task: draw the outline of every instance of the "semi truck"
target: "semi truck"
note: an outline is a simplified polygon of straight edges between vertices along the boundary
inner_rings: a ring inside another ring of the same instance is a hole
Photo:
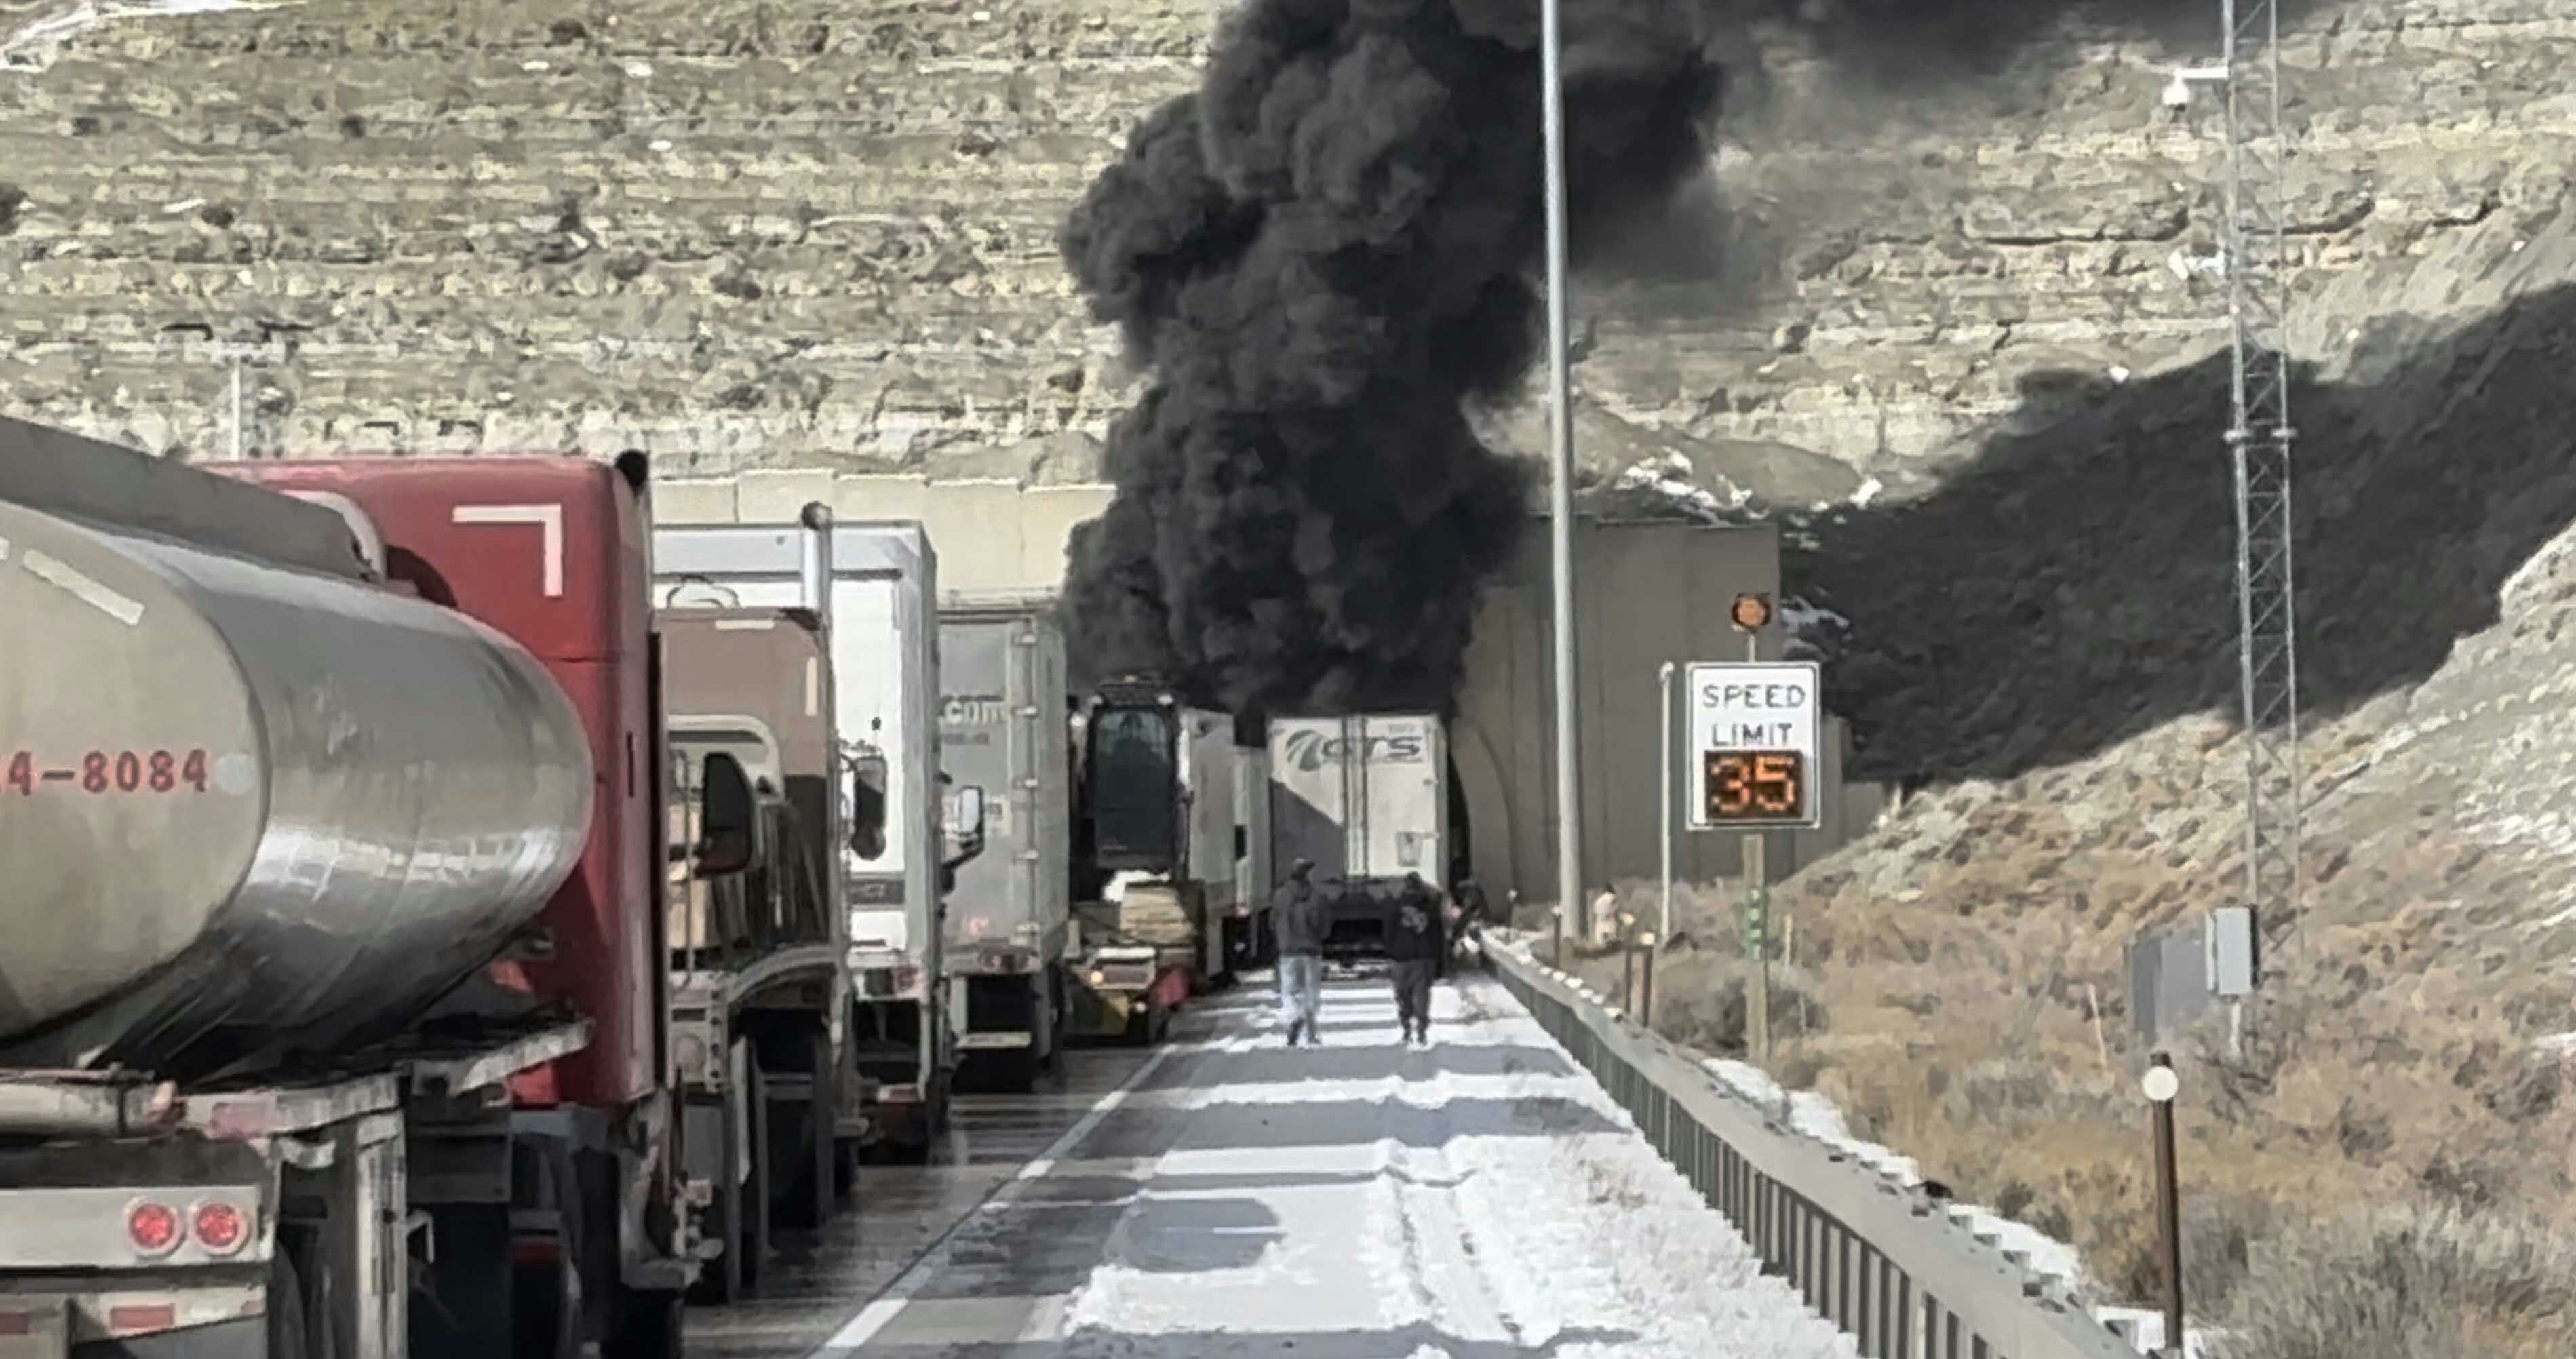
[[[653,546],[657,601],[666,608],[706,605],[805,609],[820,619],[829,643],[839,798],[846,832],[840,844],[837,890],[845,913],[851,1004],[847,1029],[857,1072],[872,1100],[843,1133],[870,1138],[909,1158],[926,1156],[945,1124],[956,1053],[942,955],[945,895],[955,870],[980,848],[983,789],[943,787],[936,764],[938,681],[935,553],[923,526],[910,521],[837,522],[818,502],[794,524],[689,526],[658,530]],[[952,836],[946,812],[952,801],[959,815]],[[824,535],[824,552],[808,547],[816,533]]]
[[[0,424],[0,785],[0,859],[10,866],[0,973],[0,1351],[13,1359],[165,1355],[229,1359],[478,1354],[664,1356],[678,1353],[680,1301],[702,1254],[679,1168],[665,1045],[658,712],[642,551],[650,514],[645,459],[483,458],[242,466],[235,480],[10,420]]]
[[[1242,898],[1253,827],[1238,816],[1239,764],[1233,717],[1181,705],[1171,692],[1149,679],[1128,678],[1104,684],[1084,699],[1077,724],[1079,810],[1071,885],[1074,900],[1072,1025],[1077,1032],[1151,1042],[1189,997],[1225,983],[1234,969],[1228,937],[1258,935],[1261,923],[1252,916],[1260,901]]]
[[[1314,882],[1335,897],[1335,924],[1327,952],[1349,957],[1379,947],[1384,901],[1416,873],[1436,892],[1447,885],[1450,805],[1444,723],[1434,714],[1397,714],[1275,717],[1269,724],[1271,862],[1274,887],[1298,858],[1312,862]]]
[[[981,854],[959,867],[948,903],[943,955],[949,975],[950,1010],[964,1065],[980,1066],[1006,1090],[1028,1091],[1057,1054],[1064,988],[1071,809],[1065,642],[1052,597],[992,598],[945,601],[939,612],[940,756],[942,772],[965,786],[985,789],[986,826]]]
[[[828,1221],[837,1194],[842,1090],[857,1079],[848,1064],[847,920],[830,886],[841,812],[835,790],[830,657],[820,618],[802,609],[683,607],[659,611],[674,791],[670,833],[672,1038],[684,1124],[685,1167],[692,1182],[708,1186],[707,1234],[725,1246],[701,1279],[707,1301],[728,1303],[756,1289],[776,1228],[814,1229]]]

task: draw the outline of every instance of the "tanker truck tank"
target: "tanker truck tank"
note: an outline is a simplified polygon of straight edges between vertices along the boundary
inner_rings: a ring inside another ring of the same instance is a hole
[[[126,1067],[187,1081],[293,1062],[395,1034],[501,952],[572,871],[591,817],[592,761],[577,712],[536,660],[498,632],[459,613],[382,588],[0,503],[0,770],[0,1065]]]

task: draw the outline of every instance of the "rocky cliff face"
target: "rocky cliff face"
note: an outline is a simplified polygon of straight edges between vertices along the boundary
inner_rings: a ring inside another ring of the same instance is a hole
[[[69,0],[0,0],[0,298],[10,341],[0,391],[9,411],[160,449],[218,453],[231,442],[230,342],[246,341],[244,442],[254,450],[646,446],[688,474],[799,464],[1084,476],[1097,431],[1134,391],[1107,335],[1086,323],[1053,252],[1056,224],[1138,115],[1193,81],[1221,5],[1212,0],[897,0],[858,12],[808,1],[321,1],[87,23]],[[1631,244],[1630,260],[1673,276],[1587,286],[1582,302],[1586,459],[1604,468],[1679,454],[1699,482],[1837,499],[1873,476],[1896,485],[1999,421],[2045,422],[2110,385],[2209,353],[2220,298],[2203,266],[2214,230],[2215,108],[2172,115],[2157,100],[2174,61],[2206,58],[2216,16],[2194,13],[2167,34],[2117,39],[2069,25],[1973,80],[1915,81],[1902,65],[1851,76],[1776,43],[1742,68],[1716,184],[1724,218],[1686,212]],[[2575,100],[2555,79],[2576,29],[2576,0],[2345,0],[2292,45],[2299,257],[2318,277],[2420,252],[2448,232],[2533,211],[2560,192]],[[1535,445],[1535,421],[1505,417],[1505,438]]]
[[[1055,259],[1056,224],[1135,113],[1187,82],[1203,54],[1210,10],[1190,3],[868,5],[313,0],[263,10],[103,23],[56,45],[18,40],[0,77],[0,297],[13,349],[0,377],[12,411],[164,449],[204,453],[227,445],[228,362],[209,341],[268,340],[249,368],[252,448],[650,448],[684,474],[817,462],[900,468],[1100,424],[1120,398]],[[7,0],[22,24],[58,8]]]

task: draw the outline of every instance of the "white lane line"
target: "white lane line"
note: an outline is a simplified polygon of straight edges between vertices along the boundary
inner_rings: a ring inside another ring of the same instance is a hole
[[[1128,1099],[1131,1093],[1182,1045],[1166,1042],[1117,1087],[1103,1097],[1068,1130],[982,1202],[959,1217],[910,1268],[848,1320],[805,1359],[848,1359],[896,1318],[931,1280],[949,1267],[958,1230],[982,1214],[1010,1202],[1027,1183],[1046,1175]],[[1193,1044],[1188,1047],[1196,1052],[1207,1045]]]

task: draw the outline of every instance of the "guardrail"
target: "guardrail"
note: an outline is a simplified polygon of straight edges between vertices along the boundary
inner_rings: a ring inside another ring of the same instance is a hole
[[[1709,1074],[1689,1052],[1632,1024],[1568,976],[1537,961],[1519,941],[1489,949],[1497,976],[1551,1036],[1621,1104],[1658,1150],[1743,1235],[1770,1272],[1784,1276],[1815,1311],[1855,1339],[1866,1359],[2140,1359],[2140,1353],[2085,1309],[2063,1278],[2033,1271],[2019,1252],[2005,1251],[1916,1187],[1788,1126],[1777,1115]]]

